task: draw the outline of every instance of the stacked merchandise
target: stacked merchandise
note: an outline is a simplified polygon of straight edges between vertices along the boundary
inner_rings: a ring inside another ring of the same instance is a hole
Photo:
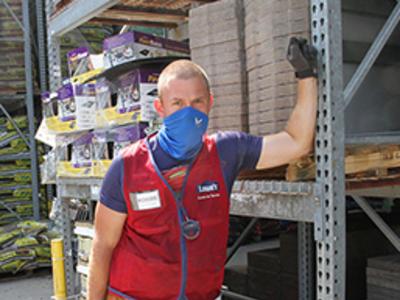
[[[86,25],[83,25],[72,31],[62,36],[61,41],[60,55],[61,59],[61,73],[63,78],[69,77],[68,63],[67,61],[69,53],[74,49],[83,47],[87,48],[90,54],[102,53],[102,48],[103,40],[112,35],[113,33],[113,28],[110,26]]]
[[[296,89],[296,83],[293,71],[286,59],[286,52],[290,36],[309,37],[309,0],[290,0],[286,1],[272,0],[244,0],[245,12],[245,35],[246,69],[248,77],[249,117],[249,128],[251,134],[262,135],[278,132],[284,128],[295,103]]]
[[[24,57],[23,31],[10,12],[1,2],[0,4],[0,68],[2,71],[0,74],[0,95],[7,95],[19,93],[23,93],[25,90],[25,80]],[[22,0],[8,0],[7,3],[11,10],[22,24]]]
[[[248,255],[248,291],[250,296],[259,299],[280,299],[285,300],[298,299],[297,263],[297,238],[295,233],[282,233],[280,236],[280,248],[273,250],[266,250],[251,252]]]
[[[88,272],[88,268],[90,251],[92,246],[92,242],[94,235],[94,231],[93,224],[86,222],[76,222],[74,232],[78,238],[78,254],[77,271],[79,274],[81,289],[81,299],[85,299],[87,294],[86,287]]]
[[[211,114],[210,127],[211,131],[229,129],[248,131],[256,135],[262,135],[282,130],[286,124],[295,103],[296,89],[296,81],[291,67],[286,58],[287,47],[290,37],[295,36],[309,37],[309,0],[223,0],[190,10],[189,27],[190,42],[193,60],[203,66],[209,74],[212,84],[212,89],[215,95],[215,107]]]
[[[384,256],[368,259],[367,276],[367,280],[368,300],[377,300],[396,299],[400,299],[400,255],[392,255],[388,256]]]
[[[297,271],[298,267],[297,254],[297,237],[295,233],[280,233],[280,249],[261,250],[249,252],[247,258],[248,262],[248,266],[235,266],[227,268],[225,272],[225,283],[231,291],[257,299],[272,299],[293,300],[298,299],[298,286]]]
[[[0,118],[0,177],[0,225],[7,224],[18,220],[32,217],[33,212],[32,197],[30,159],[21,159],[2,161],[2,157],[6,157],[8,155],[24,153],[28,153],[28,147],[25,142],[13,126],[10,121],[4,118]],[[27,116],[18,116],[13,119],[22,132],[26,132],[28,125]],[[45,203],[43,202],[42,212],[46,211]]]
[[[215,98],[214,107],[210,114],[209,129],[210,133],[217,130],[231,130],[248,131],[248,106],[246,92],[246,80],[243,42],[243,2],[240,0],[222,0],[190,10],[189,19],[189,30],[191,53],[192,60],[202,66],[206,71],[209,76],[211,83],[211,89]]]
[[[30,161],[25,159],[5,162],[0,163],[0,225],[6,224],[18,220],[18,217],[27,217],[32,216],[32,204],[31,195],[32,191],[30,186],[31,178]],[[20,153],[28,151],[28,147],[9,121],[4,118],[0,120],[3,122],[0,138],[0,155],[14,154]],[[27,121],[26,117],[17,117],[15,120],[21,129],[24,131],[27,126]]]
[[[51,263],[50,240],[56,237],[55,233],[48,231],[47,225],[42,223],[31,221],[25,221],[12,224],[6,226],[0,227],[0,273],[15,273],[23,271],[32,270],[37,268],[50,267]]]

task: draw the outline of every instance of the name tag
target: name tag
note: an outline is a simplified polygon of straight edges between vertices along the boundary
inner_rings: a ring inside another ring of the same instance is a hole
[[[159,192],[158,190],[152,190],[154,191],[149,191],[138,193],[130,193],[130,198],[131,204],[134,210],[139,210],[137,211],[152,209],[161,207],[161,202]]]

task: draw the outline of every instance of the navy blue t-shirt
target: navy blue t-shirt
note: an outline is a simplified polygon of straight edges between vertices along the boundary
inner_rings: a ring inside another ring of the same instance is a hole
[[[253,136],[242,132],[237,132],[230,131],[226,132],[220,132],[216,133],[216,143],[225,182],[227,189],[230,195],[233,184],[239,172],[243,170],[255,169],[260,156],[262,145],[262,137]],[[127,209],[123,193],[123,186],[124,166],[122,157],[120,156],[114,159],[103,181],[100,193],[100,202],[109,208],[122,213],[126,213]],[[186,166],[185,162],[179,161],[170,156],[160,147],[155,139],[150,139],[150,146],[156,163],[163,175],[172,177],[178,174],[182,173],[182,169]],[[171,185],[180,183],[173,182]]]

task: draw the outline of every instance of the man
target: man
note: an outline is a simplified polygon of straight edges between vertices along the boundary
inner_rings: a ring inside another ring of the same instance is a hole
[[[186,60],[175,61],[165,68],[160,76],[158,84],[159,97],[154,104],[157,111],[164,120],[162,129],[156,134],[133,144],[124,150],[121,156],[115,159],[104,181],[95,218],[95,236],[90,260],[88,292],[88,299],[216,299],[219,295],[223,277],[229,222],[229,197],[235,177],[243,169],[261,169],[279,166],[308,153],[312,148],[316,118],[317,92],[315,65],[315,50],[306,44],[305,40],[293,38],[289,42],[288,57],[299,79],[297,103],[284,131],[264,137],[257,137],[237,132],[218,133],[211,136],[205,135],[209,114],[214,101],[205,72],[198,65]]]

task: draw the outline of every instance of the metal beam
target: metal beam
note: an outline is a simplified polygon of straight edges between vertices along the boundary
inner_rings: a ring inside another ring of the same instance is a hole
[[[32,199],[34,218],[36,220],[40,220],[39,188],[37,154],[35,136],[35,127],[34,120],[35,116],[34,111],[33,85],[32,66],[32,59],[30,31],[29,1],[22,1],[23,9],[23,13],[24,37],[25,41],[24,46],[25,69],[26,91],[26,102],[29,131],[29,138],[32,182]]]
[[[354,195],[366,197],[388,198],[393,197],[398,197],[400,194],[400,185],[386,185],[388,186],[373,187],[373,186],[361,188],[351,189],[347,191],[346,190],[346,194],[354,196]]]
[[[119,2],[118,0],[93,0],[89,1],[85,0],[76,0],[69,4],[63,11],[56,15],[50,18],[48,25],[50,35],[53,35],[53,37],[59,37],[86,22],[95,16],[99,15],[102,12]]]
[[[20,21],[6,0],[0,0],[8,11],[9,11],[10,14],[14,20],[18,25],[22,31],[25,31],[25,27],[24,26]]]
[[[29,153],[20,153],[16,154],[10,154],[0,155],[0,162],[3,161],[10,161],[22,159],[29,159],[30,155]]]
[[[332,300],[345,299],[345,273],[346,242],[344,176],[344,125],[343,88],[342,26],[341,13],[341,1],[321,0],[311,0],[310,6],[311,12],[311,36],[313,45],[317,48],[319,54],[318,69],[318,82],[319,86],[318,97],[318,118],[316,132],[315,154],[316,158],[316,184],[320,191],[320,206],[317,213],[314,232],[316,241],[316,278],[317,282],[316,293],[316,299]]]
[[[46,56],[45,30],[45,19],[43,13],[43,0],[36,0],[36,17],[37,37],[39,65],[39,72],[40,86],[41,92],[47,91],[48,89],[47,79]]]
[[[2,112],[10,122],[22,139],[28,147],[29,148],[31,149],[31,145],[27,138],[26,137],[25,133],[24,135],[23,133],[14,120],[1,103],[0,105],[0,109]]]
[[[348,136],[347,135],[345,140],[346,144],[360,145],[365,144],[400,144],[400,131],[392,131],[390,132],[379,132],[373,133],[357,134]]]
[[[303,300],[311,300],[315,299],[315,292],[314,288],[315,278],[314,274],[315,272],[314,265],[315,267],[314,259],[315,255],[314,251],[313,226],[314,225],[303,222],[298,222],[298,271],[299,293],[299,298]]]
[[[229,299],[246,300],[255,300],[257,299],[253,298],[236,293],[228,290],[222,289],[221,292],[221,294],[225,296]]]
[[[375,224],[382,232],[399,252],[400,252],[400,239],[398,236],[386,223],[374,210],[369,204],[366,200],[365,198],[358,196],[352,195],[353,198],[356,202],[363,210]]]
[[[225,260],[225,265],[227,264],[234,255],[241,245],[242,243],[247,237],[259,219],[257,218],[252,218],[248,224],[247,225],[245,229],[240,235],[235,242],[233,246],[229,249],[226,261]]]
[[[292,183],[276,181],[237,181],[234,185],[231,197],[230,213],[234,215],[288,220],[309,222],[313,222],[317,204],[315,200],[313,183]]]
[[[381,30],[371,46],[368,51],[363,60],[357,69],[349,83],[347,85],[344,91],[344,107],[347,107],[368,73],[378,56],[390,37],[397,25],[400,20],[400,2],[396,4],[396,5],[393,11]]]

